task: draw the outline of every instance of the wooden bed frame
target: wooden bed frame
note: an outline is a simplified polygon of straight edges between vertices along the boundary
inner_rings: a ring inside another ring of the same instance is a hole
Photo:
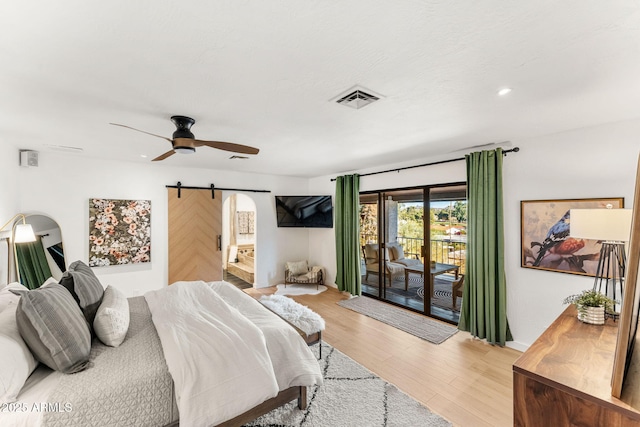
[[[306,386],[294,386],[280,392],[274,397],[265,401],[232,419],[225,421],[216,427],[234,427],[241,426],[275,409],[296,399],[298,400],[298,408],[302,410],[306,409],[307,403],[307,391]],[[179,420],[178,420],[164,427],[179,427]]]
[[[219,425],[219,427],[231,427],[240,426],[257,418],[295,399],[298,399],[298,408],[303,411],[307,406],[307,386],[295,386],[282,391],[276,396],[267,400],[246,412],[238,416]]]

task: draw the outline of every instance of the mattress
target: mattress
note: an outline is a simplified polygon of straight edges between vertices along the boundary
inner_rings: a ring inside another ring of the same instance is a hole
[[[144,297],[129,298],[130,324],[126,339],[119,348],[107,347],[94,337],[90,358],[91,367],[84,371],[70,375],[55,372],[41,365],[30,377],[18,398],[18,402],[24,407],[25,411],[13,411],[6,420],[3,413],[2,425],[29,426],[40,425],[48,427],[91,426],[162,426],[170,424],[179,418],[174,396],[173,382],[167,368],[161,344]]]

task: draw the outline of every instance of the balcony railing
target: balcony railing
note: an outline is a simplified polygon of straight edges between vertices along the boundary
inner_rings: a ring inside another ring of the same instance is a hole
[[[466,258],[466,236],[453,236],[437,235],[431,237],[431,261],[435,261],[441,263],[456,265],[460,266],[460,273],[465,274]],[[424,243],[424,239],[398,236],[397,241],[402,247],[406,258],[419,258],[424,265],[424,259],[421,254],[421,249]],[[377,243],[377,235],[361,234],[360,239],[361,245],[368,243]]]

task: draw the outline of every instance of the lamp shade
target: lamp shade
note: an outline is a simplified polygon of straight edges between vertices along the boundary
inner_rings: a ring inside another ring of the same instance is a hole
[[[36,241],[36,237],[33,230],[31,224],[18,224],[15,226],[14,243],[23,243],[32,242]]]
[[[628,241],[630,238],[630,234],[632,214],[632,209],[570,209],[570,236],[577,238],[610,241]]]

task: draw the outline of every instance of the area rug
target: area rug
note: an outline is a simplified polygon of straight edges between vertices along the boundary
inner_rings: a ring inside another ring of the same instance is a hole
[[[295,401],[274,410],[248,424],[255,427],[280,426],[284,427],[373,426],[403,427],[410,426],[452,426],[449,422],[399,390],[393,385],[383,380],[364,367],[329,345],[323,344],[323,358],[319,361],[324,377],[324,385],[308,388],[308,409],[300,411]],[[317,357],[318,345],[313,345],[312,349]]]
[[[462,304],[462,297],[458,297],[456,300],[456,307],[452,307],[452,285],[451,281],[436,278],[434,285],[434,295],[431,300],[431,304],[448,310],[459,312]],[[410,287],[408,292],[412,292],[420,298],[424,300],[424,289],[421,285],[414,288]]]
[[[303,295],[307,294],[314,295],[318,294],[327,290],[327,287],[323,285],[319,285],[317,290],[315,285],[286,284],[286,288],[284,284],[277,284],[277,291],[273,294],[278,295]]]
[[[458,297],[456,303],[456,307],[452,307],[452,290],[451,292],[453,278],[437,276],[434,282],[434,294],[431,300],[431,305],[452,311],[459,312],[462,304],[462,297]],[[392,294],[407,298],[413,299],[424,302],[424,290],[421,276],[415,275],[411,275],[408,282],[409,287],[406,292],[404,288],[404,278],[394,280],[391,287],[386,288],[387,294]],[[371,275],[373,279],[368,282],[377,286],[377,276]]]
[[[440,344],[455,334],[458,330],[454,327],[419,314],[413,313],[390,304],[372,298],[362,296],[340,301],[336,304],[380,321],[389,325],[435,344]]]

